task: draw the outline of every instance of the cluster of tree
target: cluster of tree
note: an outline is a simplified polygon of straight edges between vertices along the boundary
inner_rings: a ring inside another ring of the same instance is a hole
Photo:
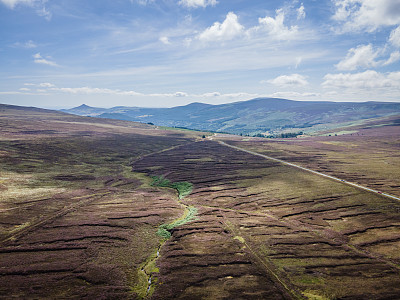
[[[259,133],[252,136],[254,137],[273,138],[293,138],[299,136],[299,135],[303,135],[303,132],[298,132],[296,133],[284,133],[273,135],[266,135]]]

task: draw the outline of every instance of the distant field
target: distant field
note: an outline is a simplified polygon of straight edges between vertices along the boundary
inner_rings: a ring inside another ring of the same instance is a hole
[[[0,298],[29,298],[52,299],[58,298],[167,299],[395,299],[400,297],[400,202],[335,181],[219,144],[215,139],[223,139],[232,144],[303,165],[395,194],[398,183],[399,132],[396,122],[367,124],[362,128],[351,128],[359,134],[278,141],[224,137],[202,138],[202,132],[176,131],[138,123],[80,117],[40,110],[0,107],[0,265]],[[388,161],[387,169],[378,168],[382,161]]]
[[[242,146],[270,156],[298,164],[311,169],[333,175],[339,178],[354,182],[395,195],[400,196],[400,117],[392,117],[374,121],[361,125],[353,126],[333,131],[321,132],[325,136],[280,140],[262,139],[247,141],[243,139],[239,140],[233,136],[225,139],[231,140],[233,144]],[[341,135],[344,130],[349,131],[349,133]]]

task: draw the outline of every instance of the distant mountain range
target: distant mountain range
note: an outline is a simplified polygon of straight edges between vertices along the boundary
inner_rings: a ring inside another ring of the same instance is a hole
[[[251,100],[219,105],[213,105],[201,103],[193,103],[188,105],[170,108],[152,108],[126,107],[120,106],[107,109],[88,106],[84,104],[76,108],[61,110],[65,112],[78,115],[133,121],[147,123],[152,123],[159,126],[180,127],[201,130],[239,134],[252,134],[263,133],[270,134],[282,132],[295,132],[336,127],[342,124],[368,119],[387,116],[396,114],[400,114],[400,103],[376,102],[331,102],[297,101],[273,98],[257,98]]]

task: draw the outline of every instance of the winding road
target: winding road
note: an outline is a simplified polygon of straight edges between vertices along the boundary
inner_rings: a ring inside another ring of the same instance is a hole
[[[235,149],[241,151],[268,159],[287,165],[321,176],[352,186],[383,196],[394,200],[400,201],[400,197],[398,197],[373,189],[354,183],[346,181],[342,179],[329,175],[309,169],[286,161],[275,158],[262,154],[249,150],[228,144],[222,141],[218,141],[219,144]]]

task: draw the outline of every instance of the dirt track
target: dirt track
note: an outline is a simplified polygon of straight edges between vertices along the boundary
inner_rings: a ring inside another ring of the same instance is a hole
[[[156,156],[150,156],[134,164],[134,170],[154,175],[164,174],[171,180],[192,182],[196,188],[186,201],[199,209],[199,219],[176,230],[162,251],[160,262],[160,280],[163,288],[158,289],[153,297],[180,298],[190,297],[194,298],[209,295],[232,297],[238,294],[237,288],[249,281],[247,276],[258,278],[255,282],[270,281],[252,288],[255,298],[271,293],[270,289],[274,287],[280,291],[281,297],[285,297],[315,294],[331,297],[349,297],[353,299],[389,297],[400,294],[398,273],[399,269],[399,257],[393,252],[386,252],[399,243],[400,204],[371,193],[300,170],[296,170],[268,160],[261,160],[254,155],[226,147],[210,141],[188,145]],[[216,290],[216,283],[228,288],[222,290]],[[209,274],[222,274],[209,280]],[[239,264],[240,268],[227,268]],[[275,274],[280,280],[274,280]],[[391,238],[380,238],[387,235]],[[224,242],[217,242],[223,238]]]
[[[280,159],[275,158],[262,154],[242,148],[228,144],[222,141],[219,141],[220,144],[238,150],[268,159],[293,167],[321,176],[353,186],[360,189],[375,193],[394,200],[400,201],[400,197],[396,197],[396,196],[385,193],[383,193],[380,191],[363,186],[362,185],[346,181],[342,179],[326,174],[309,169]]]

